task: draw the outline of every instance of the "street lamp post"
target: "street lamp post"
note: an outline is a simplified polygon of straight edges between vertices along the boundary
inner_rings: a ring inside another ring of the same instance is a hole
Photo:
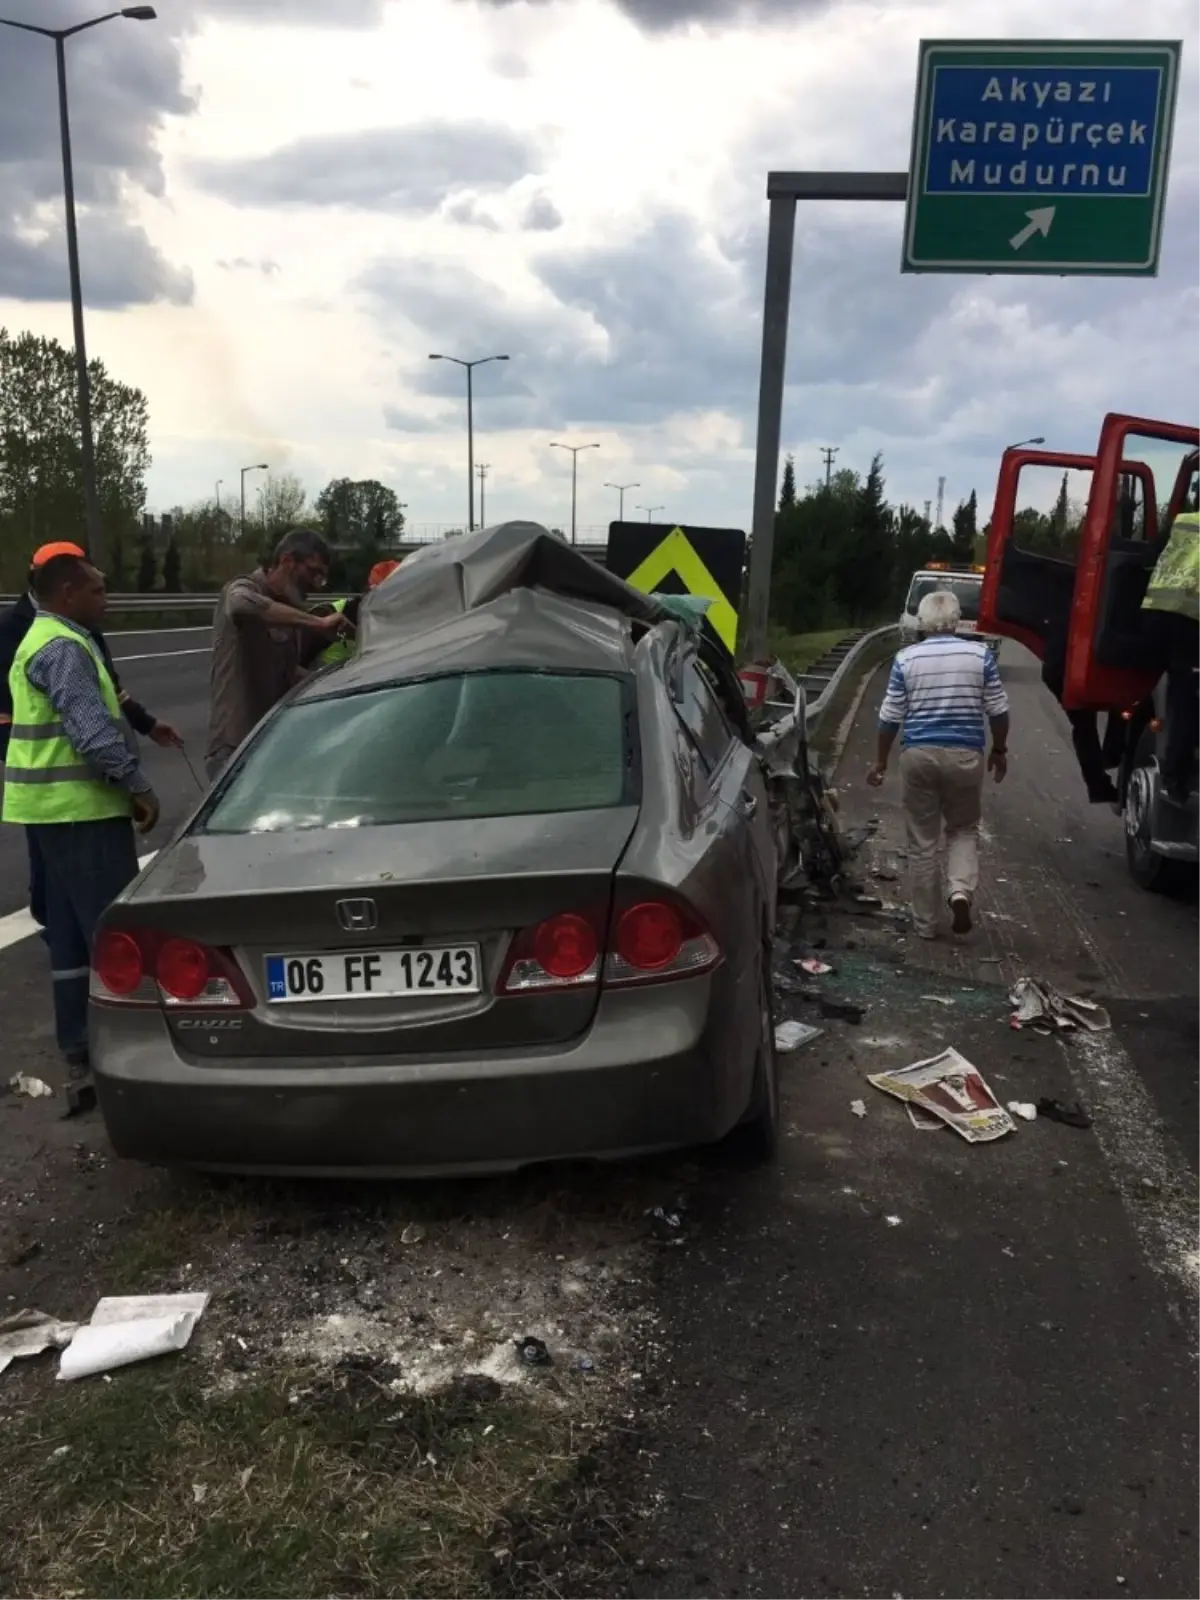
[[[647,523],[652,523],[654,512],[666,508],[660,505],[658,506],[640,506],[636,508],[646,512],[646,519]]]
[[[268,471],[268,464],[262,463],[245,466],[240,469],[241,478],[240,523],[239,530],[240,536],[244,537],[246,512],[245,507],[245,479],[248,472],[258,470]]]
[[[509,361],[509,356],[505,354],[467,360],[435,353],[428,356],[430,360],[448,360],[465,369],[467,378],[468,481],[469,505],[468,533],[474,532],[474,483],[473,428],[473,371],[475,367],[494,361]]]
[[[90,390],[85,339],[68,106],[65,46],[67,38],[112,19],[155,20],[154,6],[141,5],[122,8],[61,30],[0,18],[0,25],[40,35],[55,42],[69,270],[73,319],[83,488],[88,546],[91,561],[102,568],[105,554],[96,475]]]
[[[573,546],[576,542],[577,473],[577,458],[580,451],[591,448],[600,448],[599,443],[591,443],[579,445],[570,445],[551,442],[550,447],[567,450],[572,453],[571,527],[571,542]]]
[[[617,490],[619,495],[619,504],[618,521],[623,521],[623,511],[624,493],[628,490],[633,488],[640,487],[639,483],[618,484],[614,483],[607,483],[603,486]]]
[[[219,480],[216,480],[216,508],[218,519],[219,520],[221,509],[221,499],[220,494],[222,485],[224,480]]]
[[[1026,439],[1007,447],[1009,449],[1016,449],[1031,445],[1041,445],[1045,443],[1044,435]]]
[[[490,469],[490,464],[480,463],[476,469],[476,474],[479,480],[480,488],[479,492],[480,496],[479,502],[480,506],[480,521],[481,527],[486,527],[486,479]]]

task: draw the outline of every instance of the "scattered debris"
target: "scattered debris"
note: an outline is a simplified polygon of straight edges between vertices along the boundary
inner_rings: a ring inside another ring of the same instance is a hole
[[[192,1488],[194,1504],[199,1505],[203,1504],[208,1494],[208,1486],[203,1483],[193,1483]]]
[[[14,1093],[32,1098],[53,1097],[54,1093],[53,1088],[41,1079],[22,1073],[17,1073],[8,1080],[8,1086]]]
[[[525,1336],[515,1342],[520,1360],[526,1365],[538,1367],[552,1365],[552,1358],[544,1341],[534,1336]]]
[[[855,1025],[861,1024],[866,1012],[866,1007],[856,1003],[822,996],[819,1003],[820,1013],[823,1017],[834,1020],[842,1020]]]
[[[581,1355],[575,1363],[575,1370],[585,1374],[592,1374],[595,1370],[595,1363],[591,1357],[586,1355]]]
[[[797,967],[811,976],[824,976],[833,974],[836,970],[833,966],[815,958],[804,958],[796,962]]]
[[[62,1321],[37,1310],[25,1309],[0,1320],[0,1374],[16,1359],[36,1355],[50,1348],[62,1349],[70,1343],[78,1328],[78,1323]]]
[[[856,903],[861,906],[874,909],[883,909],[884,903],[881,897],[867,893],[858,893],[855,897]]]
[[[930,994],[920,995],[920,1000],[941,1005],[945,1007],[953,1007],[955,1003],[954,998]]]
[[[1064,1101],[1050,1097],[1042,1097],[1037,1103],[1036,1112],[1049,1120],[1080,1129],[1089,1129],[1092,1125],[1092,1119],[1079,1101]]]
[[[43,1247],[42,1242],[36,1239],[32,1239],[14,1249],[7,1259],[6,1266],[13,1268],[19,1267],[26,1264],[40,1253]]]
[[[425,1239],[427,1230],[421,1223],[410,1223],[401,1231],[401,1243],[406,1245],[419,1244]]]
[[[850,1102],[850,1108],[852,1113],[859,1118],[865,1118],[867,1114],[865,1103],[862,1099],[855,1099]]]
[[[886,1225],[893,1227],[901,1225],[901,1218],[897,1215],[893,1214],[889,1214],[884,1217]]]
[[[1015,1124],[998,1102],[977,1068],[952,1047],[938,1055],[902,1068],[868,1076],[868,1082],[882,1091],[908,1102],[915,1102],[950,1126],[969,1142],[988,1142],[1015,1130]]]
[[[682,1243],[683,1217],[682,1207],[669,1208],[660,1205],[649,1209],[644,1214],[650,1218],[652,1236],[659,1241],[674,1244]]]
[[[872,869],[872,877],[878,881],[891,882],[897,881],[899,876],[898,872],[890,866],[879,865]]]
[[[1112,1025],[1107,1011],[1096,1003],[1077,997],[1063,995],[1046,981],[1025,977],[1017,980],[1008,998],[1015,1008],[1010,1020],[1010,1026],[1017,1029],[1028,1027],[1045,1034],[1078,1028],[1092,1032],[1107,1031]]]
[[[1007,1102],[1007,1110],[1027,1121],[1035,1121],[1039,1110],[1035,1104],[1027,1102],[1014,1101]]]
[[[818,1027],[792,1020],[778,1024],[775,1030],[775,1042],[777,1049],[786,1052],[792,1051],[820,1036],[825,1031]]]
[[[59,1381],[75,1380],[185,1348],[209,1299],[207,1292],[136,1296],[104,1297],[99,1300],[89,1323],[79,1327],[60,1360]]]

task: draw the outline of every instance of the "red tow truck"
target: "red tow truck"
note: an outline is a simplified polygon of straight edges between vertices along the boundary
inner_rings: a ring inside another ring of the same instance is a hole
[[[1062,700],[1065,709],[1119,713],[1128,723],[1126,751],[1117,779],[1129,870],[1139,886],[1160,893],[1195,888],[1198,859],[1198,800],[1194,727],[1191,794],[1184,805],[1169,797],[1160,780],[1159,765],[1165,740],[1165,675],[1142,625],[1141,605],[1150,572],[1175,515],[1196,506],[1200,428],[1109,413],[1094,456],[1009,448],[1002,458],[990,530],[979,617],[979,631],[1011,636],[1044,660],[1049,634],[1066,629],[1066,653]],[[1091,475],[1083,521],[1058,542],[1031,534],[1037,513],[1018,512],[1022,471],[1045,467]]]

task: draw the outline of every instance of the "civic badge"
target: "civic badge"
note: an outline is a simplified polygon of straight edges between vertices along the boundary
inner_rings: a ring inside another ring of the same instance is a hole
[[[338,920],[342,928],[348,932],[365,932],[373,930],[378,927],[378,918],[376,902],[371,898],[339,899],[335,908]]]

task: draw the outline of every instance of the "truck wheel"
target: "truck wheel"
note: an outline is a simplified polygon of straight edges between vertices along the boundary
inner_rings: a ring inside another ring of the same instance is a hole
[[[1154,799],[1158,785],[1158,765],[1153,731],[1146,729],[1141,735],[1130,766],[1123,802],[1127,863],[1131,876],[1140,887],[1150,892],[1179,897],[1195,893],[1198,871],[1194,863],[1172,859],[1156,854],[1151,847]]]

